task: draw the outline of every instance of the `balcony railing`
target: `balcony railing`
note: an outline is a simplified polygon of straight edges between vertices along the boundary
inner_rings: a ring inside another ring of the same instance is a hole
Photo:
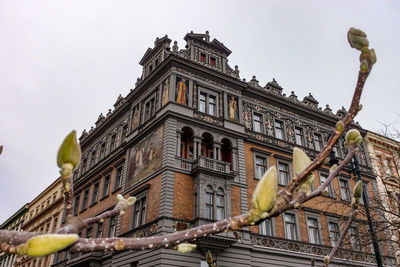
[[[227,162],[225,162],[218,160],[209,158],[202,156],[200,156],[196,159],[186,159],[177,157],[176,159],[177,163],[177,166],[182,169],[189,171],[192,171],[197,168],[202,168],[222,173],[229,174],[231,173],[231,164]]]
[[[251,237],[251,241],[254,246],[259,246],[274,249],[285,251],[291,251],[300,253],[307,254],[314,256],[319,256],[324,257],[330,253],[333,247],[306,243],[262,235],[252,234]],[[359,251],[354,251],[339,249],[334,258],[348,261],[361,262],[365,263],[376,264],[375,255],[366,253]],[[394,258],[388,257],[384,257],[383,259],[385,266],[392,266],[394,263]]]

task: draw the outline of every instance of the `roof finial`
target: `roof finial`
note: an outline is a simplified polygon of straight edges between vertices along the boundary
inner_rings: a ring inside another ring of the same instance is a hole
[[[210,41],[210,37],[209,32],[207,29],[205,36],[205,41],[208,42]]]

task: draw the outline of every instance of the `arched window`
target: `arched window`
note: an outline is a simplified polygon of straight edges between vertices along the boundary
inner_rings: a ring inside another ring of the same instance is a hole
[[[217,213],[216,216],[216,220],[220,220],[225,219],[225,198],[224,191],[222,188],[218,188],[216,196],[216,209]]]
[[[214,140],[213,136],[209,133],[208,134],[207,132],[202,134],[202,138],[201,151],[200,155],[210,158],[214,158],[213,146]]]
[[[212,186],[208,185],[206,187],[206,191],[205,208],[205,217],[208,219],[212,220],[213,218],[213,196],[214,194]]]
[[[193,138],[194,134],[192,129],[188,127],[184,127],[182,128],[181,139],[181,145],[180,149],[181,149],[180,153],[181,157],[187,159],[191,159],[194,157],[193,152]]]

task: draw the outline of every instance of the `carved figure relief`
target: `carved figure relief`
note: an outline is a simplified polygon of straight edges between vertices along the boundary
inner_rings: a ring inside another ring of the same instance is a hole
[[[139,123],[139,106],[138,106],[134,108],[134,113],[132,118],[131,129],[133,130],[137,128]]]
[[[238,111],[238,101],[237,97],[230,95],[228,95],[228,109],[229,119],[236,122],[239,120]]]
[[[188,97],[189,83],[188,79],[178,76],[176,78],[176,103],[178,103],[187,106],[188,104]]]
[[[132,148],[130,152],[129,165],[129,173],[127,181],[128,186],[130,186],[141,180],[152,173],[161,168],[162,162],[163,138],[163,127],[161,127],[156,130],[147,136],[139,142]]]
[[[162,84],[162,104],[161,102],[162,106],[163,106],[168,103],[169,95],[169,78],[168,78],[164,80]]]
[[[242,114],[243,120],[243,124],[244,122],[245,127],[251,130],[252,128],[252,119],[251,112],[248,108],[244,110]]]

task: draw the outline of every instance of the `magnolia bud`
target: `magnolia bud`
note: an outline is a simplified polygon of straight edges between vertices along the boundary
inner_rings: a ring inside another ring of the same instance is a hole
[[[128,207],[134,204],[136,200],[136,198],[134,197],[129,197],[128,199],[124,199],[122,195],[120,194],[118,194],[117,197],[118,202],[115,208],[120,210],[120,215],[124,215]]]
[[[76,138],[76,132],[74,129],[64,140],[60,147],[58,151],[57,159],[57,163],[58,167],[62,168],[64,164],[72,164],[73,168],[73,170],[76,169],[79,164],[81,157],[81,150]]]
[[[175,247],[176,250],[181,253],[188,253],[194,251],[196,249],[196,245],[194,244],[187,243],[184,243],[180,244],[176,246]]]
[[[369,42],[366,37],[368,36],[362,31],[358,29],[351,27],[348,32],[347,38],[348,36],[348,41],[351,47],[361,51],[363,47],[367,47],[369,46]]]
[[[258,183],[254,192],[252,201],[253,209],[258,211],[260,215],[271,210],[275,202],[276,197],[277,193],[277,173],[275,167],[270,167]]]
[[[213,258],[211,253],[208,249],[207,253],[206,258],[207,263],[210,265],[214,264],[213,263]]]
[[[344,126],[343,121],[339,120],[336,124],[335,128],[337,131],[342,132],[344,128]]]
[[[29,239],[26,244],[26,254],[32,257],[39,257],[48,255],[54,253],[67,247],[71,245],[77,241],[79,237],[77,234],[46,234],[42,235],[35,236]]]
[[[327,265],[330,263],[330,257],[329,256],[325,256],[324,259],[324,264]]]
[[[353,194],[354,198],[361,198],[363,191],[362,181],[360,181],[362,180],[358,181],[353,189]]]
[[[347,132],[345,137],[346,141],[345,143],[346,145],[350,145],[350,144],[355,146],[355,147],[359,145],[361,143],[362,139],[360,132],[356,129],[352,129]]]

